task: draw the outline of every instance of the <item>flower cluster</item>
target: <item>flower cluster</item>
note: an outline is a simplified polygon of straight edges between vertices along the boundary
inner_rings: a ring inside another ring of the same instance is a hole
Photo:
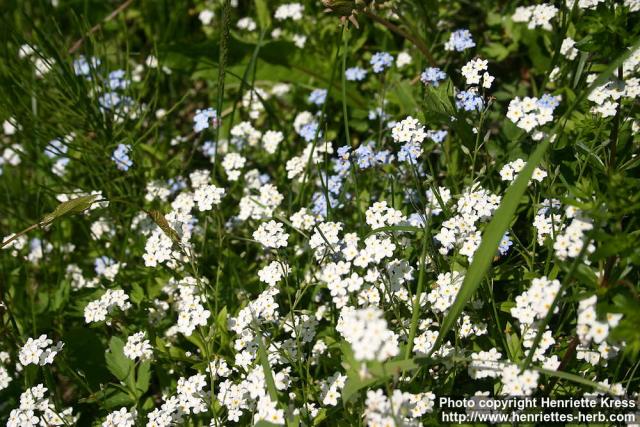
[[[383,317],[383,313],[380,309],[371,307],[362,309],[355,309],[347,307],[342,309],[336,328],[344,337],[347,342],[351,344],[355,360],[359,361],[368,360],[374,360],[383,361],[398,354],[399,352],[398,336],[393,332],[387,328],[387,322]]]
[[[65,344],[61,342],[58,342],[53,346],[53,340],[49,339],[45,333],[36,339],[29,338],[20,351],[19,356],[20,363],[25,366],[32,364],[43,366],[47,364],[52,364],[55,357],[62,349]]]
[[[122,289],[114,290],[109,289],[98,299],[90,302],[89,301],[84,310],[84,314],[85,322],[88,323],[105,321],[107,319],[107,315],[114,311],[115,307],[123,311],[128,310],[131,306],[128,295]]]

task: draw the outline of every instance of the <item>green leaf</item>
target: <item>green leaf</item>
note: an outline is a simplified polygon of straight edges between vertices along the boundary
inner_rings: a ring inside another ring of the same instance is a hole
[[[149,388],[150,381],[151,375],[151,371],[150,369],[151,365],[149,361],[145,361],[140,364],[137,371],[136,384],[136,389],[138,393],[138,396],[142,396]]]
[[[262,334],[258,331],[258,353],[259,357],[264,373],[268,392],[272,401],[278,402],[278,394],[271,368],[269,362],[268,357],[263,340]]]
[[[280,424],[275,424],[265,420],[261,420],[254,424],[254,427],[278,427],[282,425]]]
[[[271,27],[271,17],[265,0],[255,0],[255,2],[257,13],[258,22],[261,29],[265,30]]]
[[[392,92],[395,96],[404,114],[415,116],[420,120],[424,122],[424,114],[419,108],[418,104],[413,94],[415,92],[408,81],[400,81],[394,85]]]
[[[120,390],[110,387],[105,390],[103,395],[100,400],[105,409],[109,409],[126,406],[130,406],[135,403],[130,395]]]
[[[47,225],[59,218],[66,215],[80,213],[84,211],[90,207],[96,199],[98,195],[90,195],[76,198],[59,204],[54,211],[43,216],[40,222],[41,225]]]
[[[449,119],[449,117],[455,114],[455,109],[452,101],[453,97],[453,87],[451,81],[447,79],[446,81],[442,82],[436,87],[432,85],[427,86],[425,93],[425,108],[426,116],[432,115],[436,115],[443,119]]]
[[[124,343],[119,337],[112,337],[109,343],[109,351],[105,353],[105,358],[108,370],[119,380],[123,382],[131,375],[133,374],[134,369],[134,365],[133,361],[127,358],[123,353]]]

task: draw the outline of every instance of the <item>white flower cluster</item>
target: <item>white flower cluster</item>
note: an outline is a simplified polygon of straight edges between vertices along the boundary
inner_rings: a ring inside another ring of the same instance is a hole
[[[480,351],[471,354],[471,362],[468,367],[469,376],[473,379],[494,378],[498,377],[502,371],[503,364],[500,360],[502,355],[496,348],[492,348],[488,351]]]
[[[253,238],[259,243],[268,248],[282,248],[287,247],[287,241],[290,235],[284,231],[284,226],[282,223],[272,220],[261,224],[257,230],[253,234]]]
[[[560,289],[560,282],[557,280],[550,280],[545,277],[534,278],[529,289],[515,298],[516,307],[511,308],[510,313],[514,317],[523,325],[530,326],[537,320],[543,319],[547,314],[552,304]],[[554,313],[558,312],[558,307],[555,307]]]
[[[540,278],[534,278],[529,289],[515,298],[516,307],[511,308],[510,314],[518,320],[522,337],[523,348],[532,348],[533,342],[538,332],[538,321],[544,319],[549,311],[554,300],[560,290],[560,282],[557,280],[550,280],[543,276]],[[542,336],[542,338],[533,356],[532,360],[537,361],[545,361],[544,353],[556,342],[548,328]],[[554,313],[558,313],[558,307],[556,307]]]
[[[78,418],[74,416],[72,408],[67,408],[59,412],[51,399],[46,396],[48,389],[41,384],[28,389],[20,395],[20,404],[18,408],[12,410],[7,421],[6,427],[21,427],[40,426],[45,427],[69,425],[74,425]]]
[[[576,331],[581,342],[584,346],[592,341],[597,344],[601,343],[607,339],[610,329],[616,326],[622,318],[622,314],[608,313],[606,321],[598,321],[596,310],[597,297],[594,295],[579,302],[578,312],[577,327]]]
[[[507,117],[520,128],[530,133],[536,128],[545,125],[553,120],[553,112],[560,99],[559,95],[558,97],[548,97],[547,99],[532,97],[525,97],[521,99],[517,97],[510,101],[508,108]],[[534,135],[534,139],[541,139],[543,135]]]
[[[177,283],[177,292],[173,293],[175,308],[178,313],[178,319],[176,327],[177,331],[187,336],[191,335],[197,326],[206,326],[207,320],[211,315],[211,311],[204,309],[205,297],[200,294],[200,289],[197,285],[197,281],[192,277],[186,277]],[[170,293],[172,284],[169,284],[166,290]]]
[[[265,109],[264,105],[262,101],[269,99],[270,95],[263,89],[255,86],[252,91],[251,89],[244,93],[242,100],[242,107],[249,112],[249,117],[254,120],[257,120]],[[231,132],[232,138],[232,143],[242,146],[245,142],[252,146],[257,145],[261,136],[261,132],[255,129],[250,123],[245,121],[240,123],[232,128]]]
[[[258,416],[253,418],[256,423],[257,418],[283,424],[284,411],[277,409],[275,403],[271,401],[267,394],[265,377],[263,368],[260,366],[256,366],[243,375],[242,374],[240,383],[234,383],[230,380],[226,380],[220,384],[217,399],[227,408],[229,420],[238,422],[244,411],[258,410]],[[275,372],[274,379],[275,385],[277,390],[283,391],[287,390],[290,384],[289,372],[290,368],[286,368],[279,372]]]
[[[10,360],[9,353],[2,351],[0,353],[0,391],[1,391],[7,388],[12,380],[6,367],[5,366]]]
[[[214,205],[216,206],[220,204],[225,192],[224,188],[219,188],[214,185],[202,185],[195,190],[193,198],[197,204],[200,212],[208,211],[212,209]]]
[[[237,181],[240,175],[240,172],[246,163],[246,158],[237,153],[232,153],[225,154],[225,156],[222,162],[222,166],[224,169],[226,174],[229,181]]]
[[[188,378],[182,377],[178,380],[176,395],[164,399],[164,403],[160,407],[155,409],[148,414],[148,418],[147,427],[167,427],[182,424],[184,417],[188,415],[203,413],[207,411],[208,392],[204,390],[207,384],[206,376],[202,374],[197,374]]]
[[[129,411],[126,407],[123,407],[118,410],[108,414],[105,420],[102,424],[102,427],[134,427],[136,422],[137,412],[135,408],[133,408]]]
[[[275,286],[281,279],[289,275],[289,267],[287,263],[278,261],[272,261],[272,262],[258,271],[259,280],[271,286]]]
[[[619,107],[619,101],[625,94],[625,90],[619,83],[612,81],[608,82],[595,88],[588,96],[588,100],[596,104],[591,109],[592,114],[598,114],[604,117],[614,117]]]
[[[86,323],[98,322],[105,321],[108,315],[116,308],[125,311],[131,307],[131,303],[128,301],[129,297],[122,289],[114,290],[108,289],[99,299],[89,302],[84,310],[84,315]]]
[[[304,6],[299,3],[289,3],[278,6],[274,14],[274,19],[281,21],[288,19],[295,21],[301,20],[303,16]]]
[[[309,241],[310,247],[316,251],[316,258],[321,259],[324,255],[325,251],[334,251],[338,249],[338,245],[340,241],[339,234],[343,227],[343,223],[329,222],[323,222],[318,224],[313,235],[311,237]]]
[[[374,229],[381,228],[381,227],[397,225],[406,222],[406,218],[400,211],[389,206],[386,201],[382,201],[378,202],[375,202],[372,206],[368,208],[365,215],[366,219],[366,223]]]
[[[141,361],[150,360],[153,355],[152,348],[148,339],[147,341],[145,332],[140,331],[128,337],[125,345],[123,351],[125,356],[134,361],[138,359]]]
[[[329,155],[333,153],[333,148],[331,142],[319,142],[314,146],[312,143],[308,144],[301,155],[293,157],[287,161],[285,167],[288,173],[287,176],[290,179],[298,178],[299,183],[303,181],[305,168],[306,170],[310,160],[312,165],[315,165],[323,161],[325,154]]]
[[[257,410],[254,416],[254,424],[261,420],[264,420],[274,424],[285,424],[284,414],[284,410],[280,409],[277,409],[277,402],[272,401],[270,397],[266,395],[262,395],[258,400],[256,408]]]
[[[431,392],[413,394],[394,389],[389,399],[380,388],[376,390],[368,390],[365,402],[366,407],[364,411],[364,417],[368,427],[394,426],[399,425],[410,427],[417,427],[422,425],[419,419],[425,414],[433,412],[435,405],[435,394]]]
[[[537,233],[537,243],[542,246],[547,236],[555,236],[560,232],[563,227],[563,221],[562,216],[559,212],[560,205],[560,201],[556,199],[545,199],[542,203],[534,219],[533,225]],[[567,209],[567,216],[570,218],[575,211],[572,209]]]
[[[499,205],[501,198],[491,193],[477,185],[465,189],[458,201],[456,207],[457,214],[453,217],[443,222],[441,230],[434,237],[440,244],[439,252],[443,255],[447,255],[455,247],[459,247],[459,253],[466,256],[470,261],[481,241],[480,232],[477,227],[477,223],[489,220]]]
[[[274,321],[278,319],[278,305],[274,298],[280,291],[274,287],[269,287],[254,300],[250,301],[248,305],[241,310],[236,317],[229,318],[228,323],[229,328],[240,336],[235,345],[236,350],[240,351],[247,348],[246,352],[236,355],[236,363],[242,358],[249,359],[240,364],[245,367],[251,364],[254,360],[249,357],[254,357],[257,350],[257,342],[254,342],[255,337],[249,326],[254,322],[261,323]]]
[[[501,392],[502,395],[507,396],[529,396],[537,389],[539,377],[539,373],[537,371],[529,370],[520,373],[520,368],[514,364],[510,364],[502,370],[501,377],[503,385]]]
[[[573,8],[576,2],[577,1],[578,5],[579,8],[584,9],[594,9],[601,3],[605,0],[566,0],[567,7],[571,9],[572,8]]]
[[[569,258],[575,258],[579,255],[583,248],[585,243],[585,232],[592,229],[593,227],[592,223],[586,220],[574,217],[569,225],[563,230],[561,234],[557,234],[553,245],[556,257],[563,261]],[[589,244],[586,250],[588,253],[592,253],[596,250],[594,244]]]
[[[560,53],[564,56],[569,60],[572,60],[576,58],[578,51],[575,47],[575,41],[570,37],[566,37],[561,44]]]
[[[344,387],[347,379],[346,375],[343,375],[338,372],[336,372],[321,383],[320,387],[321,391],[322,404],[328,406],[336,406],[341,395],[339,394]]]
[[[395,142],[400,143],[422,143],[427,136],[425,132],[424,128],[418,120],[410,116],[397,123],[396,123],[392,129],[392,137]]]
[[[517,7],[512,17],[512,21],[527,23],[528,29],[533,29],[537,27],[540,27],[551,32],[552,28],[550,21],[555,17],[558,12],[558,8],[549,4],[538,4],[540,5],[522,6]]]
[[[55,357],[62,349],[65,343],[58,341],[55,346],[52,345],[54,341],[50,339],[44,334],[37,339],[29,338],[22,348],[20,349],[19,356],[20,363],[24,366],[30,365],[31,364],[43,366],[47,364],[52,364]]]
[[[431,305],[432,310],[438,313],[444,313],[451,307],[459,291],[464,280],[464,275],[457,271],[453,271],[452,273],[441,273],[439,274],[436,282],[427,296],[427,300]]]
[[[273,184],[265,184],[259,188],[259,193],[257,196],[250,194],[243,196],[239,203],[240,211],[238,218],[243,221],[249,218],[257,220],[270,218],[281,203],[283,201],[284,197]]]
[[[514,181],[519,173],[524,167],[527,163],[522,159],[517,159],[513,161],[504,165],[499,172],[501,177],[502,181]],[[536,167],[532,174],[532,179],[536,181],[541,182],[547,177],[547,172],[540,168]],[[529,184],[532,183],[530,179]]]
[[[270,154],[275,154],[280,143],[284,140],[284,136],[282,132],[269,130],[263,135],[262,139],[262,143],[266,152]]]
[[[488,73],[488,61],[478,58],[471,60],[464,65],[461,70],[462,75],[465,77],[467,85],[480,85],[486,89],[490,89],[495,78]]]
[[[254,31],[257,27],[255,20],[250,17],[242,17],[244,18],[240,18],[237,22],[236,25],[238,29],[245,30],[250,32]]]
[[[346,307],[341,310],[340,317],[337,324],[336,329],[345,339],[351,346],[354,353],[354,358],[358,361],[371,360],[384,361],[399,354],[398,336],[392,331],[387,328],[387,322],[383,317],[383,311],[376,307],[370,307],[362,309],[356,309],[352,307]]]
[[[305,231],[311,230],[317,224],[320,219],[318,215],[313,214],[309,209],[305,208],[301,208],[300,210],[290,216],[289,220],[294,228]]]

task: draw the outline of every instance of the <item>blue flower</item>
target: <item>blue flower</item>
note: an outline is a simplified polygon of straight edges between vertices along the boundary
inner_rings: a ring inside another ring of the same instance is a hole
[[[316,136],[316,133],[318,133],[318,137],[322,137],[322,132],[318,132],[318,122],[313,121],[308,123],[302,127],[299,133],[305,140],[305,141],[310,142],[314,140]]]
[[[319,106],[323,104],[324,104],[327,94],[327,90],[325,89],[316,89],[311,92],[311,93],[308,98],[309,102]]]
[[[498,250],[500,254],[501,255],[505,255],[509,250],[509,249],[512,245],[513,244],[509,236],[509,232],[506,232],[503,237],[500,243]]]
[[[380,73],[391,66],[394,60],[393,56],[386,52],[376,52],[372,57],[370,61],[372,68],[375,73]]]
[[[454,51],[454,50],[460,52],[472,47],[476,46],[475,42],[474,42],[470,32],[466,29],[460,29],[455,31],[451,34],[450,38],[445,44],[445,50]]]
[[[483,107],[483,101],[481,97],[476,93],[472,91],[460,91],[456,96],[456,106],[459,110],[461,108],[467,111],[473,111],[475,110],[480,111]]]
[[[73,61],[73,66],[75,74],[80,76],[89,76],[90,74],[91,68],[97,68],[101,62],[98,58],[92,57],[89,62],[84,56],[80,56],[79,58]]]
[[[94,262],[94,269],[97,275],[103,275],[108,267],[114,265],[115,261],[112,259],[106,256],[102,256],[97,258],[96,258]]]
[[[341,189],[343,184],[343,179],[341,176],[337,175],[332,175],[334,176],[330,176],[327,182],[328,191],[333,194],[338,195],[339,195]]]
[[[426,132],[428,138],[429,138],[436,143],[442,143],[442,142],[446,137],[448,133],[446,130],[440,130],[436,131],[432,130],[430,130]]]
[[[352,67],[345,70],[345,77],[347,81],[363,81],[366,76],[367,72],[366,70],[359,67]]]
[[[421,75],[421,81],[425,84],[431,84],[434,86],[438,86],[439,82],[447,78],[447,75],[441,69],[433,67],[427,67]]]
[[[218,122],[217,111],[212,108],[205,109],[197,109],[193,120],[195,125],[193,126],[194,132],[198,133],[205,129],[211,127],[215,128],[218,126]]]
[[[356,156],[356,162],[359,167],[363,169],[370,168],[374,159],[374,154],[369,145],[361,145],[353,152]]]
[[[109,73],[108,78],[108,87],[112,90],[121,89],[125,89],[129,86],[130,82],[129,80],[124,78],[125,76],[125,71],[121,69],[120,70],[116,70]]]
[[[402,146],[398,154],[398,160],[402,162],[409,161],[414,164],[417,163],[418,158],[422,153],[423,151],[419,143],[415,142],[408,142]]]
[[[327,204],[327,199],[330,205],[332,209],[338,207],[339,203],[338,199],[334,197],[331,193],[328,194],[328,198],[326,192],[315,192],[312,197],[312,202],[313,204],[311,210],[314,214],[319,215],[326,218],[328,213]]]
[[[545,108],[550,109],[553,111],[559,105],[559,101],[558,98],[549,94],[544,94],[544,95],[540,97],[537,103],[540,108]]]
[[[116,163],[116,167],[121,170],[126,171],[133,165],[133,163],[129,156],[131,149],[131,145],[119,144],[112,154],[111,159]]]
[[[45,155],[50,158],[55,158],[63,155],[67,153],[68,149],[67,145],[57,139],[53,139],[55,140],[50,141],[48,145],[45,149]]]

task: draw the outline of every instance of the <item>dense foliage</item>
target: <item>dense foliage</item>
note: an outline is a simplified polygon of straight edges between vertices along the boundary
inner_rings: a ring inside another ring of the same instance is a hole
[[[0,69],[0,237],[0,420],[10,426],[52,425],[153,426],[186,425],[418,425],[439,423],[438,396],[583,396],[604,394],[637,398],[640,384],[640,274],[640,110],[640,1],[571,0],[529,5],[511,1],[346,1],[215,0],[39,1],[8,0],[0,11],[2,34]]]

